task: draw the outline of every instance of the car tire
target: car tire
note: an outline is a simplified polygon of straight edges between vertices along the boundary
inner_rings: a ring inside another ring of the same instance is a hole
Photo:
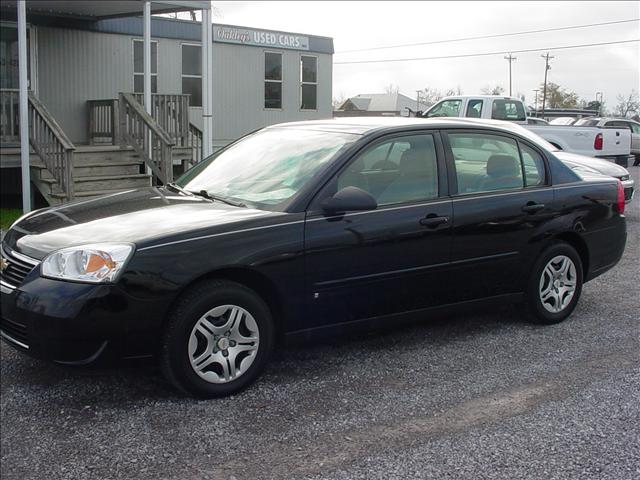
[[[572,246],[564,242],[558,242],[551,245],[543,251],[537,260],[532,270],[528,283],[526,298],[527,307],[532,321],[543,324],[553,324],[561,322],[571,315],[577,304],[580,297],[583,283],[583,270],[581,258]]]
[[[223,397],[237,393],[252,383],[263,371],[273,350],[275,331],[271,312],[261,297],[252,290],[238,283],[224,280],[209,280],[196,284],[180,297],[168,316],[160,351],[160,367],[165,377],[173,386],[190,395],[201,398]]]

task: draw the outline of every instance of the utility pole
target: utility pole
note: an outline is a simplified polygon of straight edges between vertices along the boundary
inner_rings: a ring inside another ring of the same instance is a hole
[[[538,105],[538,95],[539,89],[534,89],[535,97],[535,104],[534,108],[537,113]]]
[[[596,102],[598,102],[598,116],[600,116],[602,111],[603,92],[596,92]],[[599,99],[598,97],[599,95]]]
[[[509,53],[509,55],[504,57],[509,63],[509,96],[512,96],[512,62],[516,60],[518,58],[511,55],[513,54]]]
[[[420,99],[421,90],[416,90],[416,114],[415,114],[417,117],[417,113],[420,109],[420,103],[419,99]]]
[[[541,117],[544,117],[546,101],[547,84],[548,70],[552,67],[549,65],[549,61],[554,58],[548,52],[540,57],[545,58],[545,66],[544,85],[543,89],[542,110]]]

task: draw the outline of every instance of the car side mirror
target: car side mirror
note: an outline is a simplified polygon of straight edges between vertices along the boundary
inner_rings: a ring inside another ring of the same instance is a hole
[[[329,215],[351,211],[358,211],[375,210],[378,205],[374,197],[367,192],[357,187],[349,186],[340,190],[333,196],[324,200],[321,205],[324,212]]]

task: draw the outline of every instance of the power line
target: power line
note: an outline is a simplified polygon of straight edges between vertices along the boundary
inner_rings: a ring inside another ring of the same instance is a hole
[[[527,49],[517,50],[508,50],[465,54],[425,57],[399,58],[368,60],[348,61],[334,62],[334,65],[351,64],[379,63],[413,61],[459,58],[463,58],[484,56],[501,55],[509,53],[523,53],[545,51],[569,49],[600,46],[638,42],[640,39],[635,39],[619,41],[586,44],[570,45],[554,47],[547,47]]]
[[[417,46],[456,42],[483,39],[504,37],[546,32],[577,29],[584,28],[634,22],[640,21],[640,18],[633,19],[578,25],[523,31],[497,34],[455,38],[451,39],[423,42],[373,47],[335,52],[337,54],[386,49],[400,48],[404,47]]]

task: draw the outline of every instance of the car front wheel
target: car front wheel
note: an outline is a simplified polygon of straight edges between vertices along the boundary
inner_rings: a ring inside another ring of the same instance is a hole
[[[255,380],[263,370],[273,347],[274,335],[273,323],[269,309],[262,299],[253,291],[235,282],[213,280],[197,284],[181,297],[169,316],[164,335],[160,358],[162,370],[169,382],[182,391],[201,398],[210,398],[231,395],[243,389]]]
[[[534,321],[546,324],[551,324],[560,322],[567,318],[573,311],[579,299],[582,290],[583,276],[582,262],[576,250],[570,245],[563,242],[559,242],[552,245],[541,254],[534,267],[528,284],[527,301],[529,309]]]

